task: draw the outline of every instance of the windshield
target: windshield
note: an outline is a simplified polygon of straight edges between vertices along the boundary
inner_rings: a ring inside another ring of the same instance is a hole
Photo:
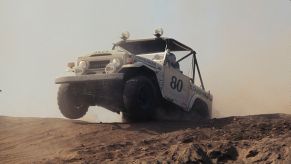
[[[131,40],[121,41],[115,44],[115,46],[120,47],[125,50],[131,53],[136,55],[141,54],[147,54],[152,53],[165,52],[166,49],[169,49],[171,51],[193,51],[192,49],[173,39],[167,38],[155,38],[153,39],[133,40]]]
[[[145,54],[141,54],[137,55],[140,56],[135,58],[140,59],[140,57],[148,59],[161,65],[163,65],[165,57],[165,52],[161,52],[163,53],[157,53]]]
[[[140,54],[140,56],[141,56],[148,59],[153,60],[163,60],[164,58],[165,53],[152,53],[150,54]]]

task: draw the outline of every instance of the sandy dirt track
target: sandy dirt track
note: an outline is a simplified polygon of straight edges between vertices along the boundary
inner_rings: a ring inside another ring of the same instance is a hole
[[[89,123],[82,121],[78,121],[62,119],[44,118],[28,118],[0,117],[0,163],[141,163],[145,162],[154,163],[287,163],[291,163],[291,115],[279,114],[262,115],[214,119],[203,122],[188,121],[136,123]]]

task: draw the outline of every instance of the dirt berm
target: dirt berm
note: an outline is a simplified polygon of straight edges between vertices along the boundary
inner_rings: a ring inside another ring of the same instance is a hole
[[[279,114],[262,115],[222,118],[201,122],[189,121],[134,123],[90,123],[63,119],[41,118],[26,118],[0,117],[0,163],[141,163],[145,162],[152,163],[282,163],[291,164],[291,115]]]

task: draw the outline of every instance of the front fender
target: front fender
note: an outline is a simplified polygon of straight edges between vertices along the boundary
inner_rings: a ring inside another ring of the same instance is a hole
[[[144,66],[144,64],[140,62],[136,62],[132,64],[126,64],[121,67],[124,68],[129,68],[136,67],[140,67]]]
[[[125,68],[123,69],[130,68],[138,68],[145,67],[155,72],[159,71],[160,69],[159,68],[148,65],[141,62],[136,62],[132,64],[129,64],[123,65],[121,69]]]
[[[199,99],[203,101],[207,104],[208,108],[208,109],[211,113],[212,109],[212,95],[208,95],[211,97],[209,98],[205,97],[205,96],[198,93],[194,91],[192,95],[190,97],[187,109],[187,111],[190,111],[196,100]]]

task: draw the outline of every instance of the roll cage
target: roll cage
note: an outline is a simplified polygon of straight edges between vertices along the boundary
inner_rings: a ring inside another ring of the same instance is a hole
[[[176,61],[178,63],[185,59],[189,57],[192,57],[192,78],[191,78],[193,85],[195,81],[195,76],[196,68],[198,73],[201,86],[204,91],[205,89],[200,71],[196,56],[196,52],[194,50],[187,46],[174,39],[170,38],[159,37],[157,38],[148,39],[134,40],[123,40],[114,44],[113,49],[117,48],[115,47],[120,47],[134,55],[144,54],[151,53],[165,52],[168,48],[171,51],[190,51],[190,52]]]

